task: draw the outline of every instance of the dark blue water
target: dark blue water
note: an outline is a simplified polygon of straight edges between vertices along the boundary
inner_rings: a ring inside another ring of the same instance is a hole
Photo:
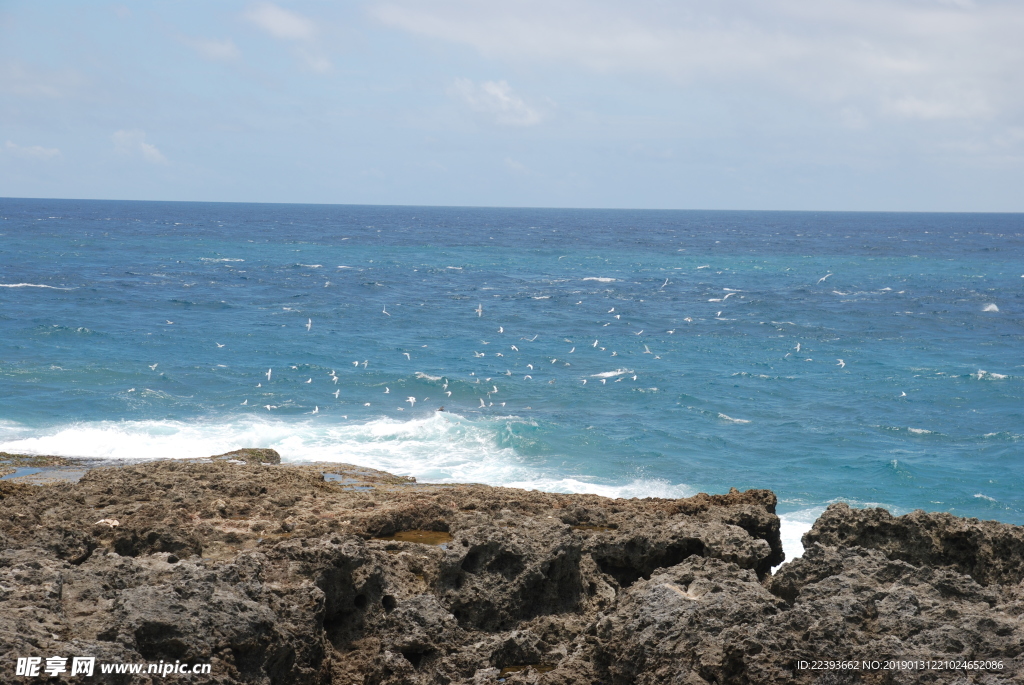
[[[808,521],[831,500],[883,505],[899,513],[919,508],[1024,524],[1024,215],[555,210],[124,202],[2,199],[0,216],[0,450],[98,457],[204,456],[243,446],[275,447],[289,460],[341,460],[433,480],[458,480],[629,496],[670,495],[753,487],[772,488],[790,522]]]

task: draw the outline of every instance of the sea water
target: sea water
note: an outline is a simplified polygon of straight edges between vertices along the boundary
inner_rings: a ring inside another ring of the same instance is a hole
[[[119,459],[201,457],[247,446],[275,448],[286,461],[326,460],[359,464],[435,482],[468,482],[624,497],[674,497],[739,488],[770,488],[779,496],[787,553],[799,553],[799,535],[830,502],[886,507],[896,515],[918,509],[1024,524],[1024,215],[579,210],[236,204],[0,199],[0,451]]]

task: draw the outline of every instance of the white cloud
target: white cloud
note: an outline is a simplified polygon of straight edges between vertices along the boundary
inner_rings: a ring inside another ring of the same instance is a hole
[[[627,3],[604,0],[509,0],[501,4],[479,0],[380,0],[370,11],[382,23],[410,33],[472,47],[487,58],[582,69],[603,74],[654,75],[682,87],[700,83],[716,88],[728,85],[772,90],[841,109],[855,108],[866,116],[902,119],[983,119],[1000,116],[1018,118],[1024,107],[1024,3],[1001,0],[979,3],[962,0],[832,0],[824,4],[795,0],[732,0],[728,2],[637,0]]]
[[[213,61],[221,61],[228,62],[238,60],[241,56],[240,51],[230,38],[222,40],[197,38],[184,38],[184,42],[192,48],[201,56],[206,59]]]
[[[299,43],[295,53],[308,69],[318,73],[326,73],[332,68],[332,64],[317,44],[318,29],[316,24],[310,19],[297,13],[282,8],[270,2],[261,2],[251,7],[244,15],[251,22],[275,38],[292,41]]]
[[[5,146],[10,153],[20,157],[28,159],[47,160],[61,156],[60,150],[56,148],[47,148],[40,146],[19,146],[8,139]]]
[[[119,154],[134,157],[140,157],[148,162],[156,164],[166,164],[167,160],[155,145],[145,142],[146,135],[144,131],[137,129],[131,130],[119,130],[112,135],[115,151]]]
[[[313,21],[301,15],[284,9],[269,2],[262,2],[253,6],[246,12],[245,17],[268,33],[277,38],[296,40],[312,40],[316,35],[316,26]]]
[[[456,80],[449,92],[459,98],[475,111],[487,115],[499,124],[517,126],[528,126],[540,123],[543,117],[540,111],[529,105],[520,97],[514,94],[508,83],[504,81],[487,81],[477,84],[468,79],[461,78]]]

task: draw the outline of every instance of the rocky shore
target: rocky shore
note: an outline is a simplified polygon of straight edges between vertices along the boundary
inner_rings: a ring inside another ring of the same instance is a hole
[[[400,684],[701,685],[708,683],[1024,683],[1024,527],[918,512],[897,518],[880,509],[859,510],[833,504],[805,537],[806,554],[784,565],[774,495],[764,489],[670,500],[621,500],[470,485],[426,485],[378,471],[336,464],[283,465],[271,450],[244,450],[206,460],[156,462],[90,469],[75,483],[54,479],[42,485],[0,479],[0,683],[44,682],[15,674],[15,657],[95,656],[98,663],[209,663],[209,675],[58,674],[47,682],[120,683]]]

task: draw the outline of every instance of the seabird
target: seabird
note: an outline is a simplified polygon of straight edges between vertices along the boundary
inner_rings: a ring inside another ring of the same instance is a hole
[[[482,304],[478,304],[478,307],[474,310],[477,314],[479,318],[482,316]]]
[[[308,333],[311,329],[312,323],[310,317],[307,321],[306,328]]]
[[[519,351],[517,347],[514,345],[512,345],[510,346],[513,351]]]
[[[837,359],[838,363],[837,366],[840,366],[840,368],[844,368],[845,367],[845,363],[844,360],[840,359]]]
[[[310,377],[306,382],[307,384],[311,384],[312,383],[312,379]]]
[[[411,356],[410,353],[406,352],[402,353],[407,357],[407,360],[411,360]]]
[[[828,273],[817,281],[819,284],[825,281],[828,277],[832,275],[832,273]]]
[[[505,332],[504,331],[503,327],[501,326],[499,326],[498,332],[501,333]]]
[[[384,315],[391,316],[386,310],[386,305],[384,305],[382,312]]]
[[[315,404],[314,412],[313,410],[312,414],[317,414],[319,411],[318,405],[317,407]]]
[[[244,405],[242,406],[247,405],[248,402],[247,399],[240,404]]]
[[[415,407],[414,406],[416,402],[416,398],[414,397],[408,397],[406,401],[406,402],[410,403],[411,407]]]
[[[272,369],[268,369],[267,373],[266,371],[266,376],[268,380],[268,382],[271,378],[272,373]]]
[[[154,370],[158,367],[158,363],[153,363],[155,364],[149,365],[150,370]]]
[[[337,390],[333,393],[335,398],[337,399],[338,398],[340,393],[340,389],[338,390]]]
[[[390,391],[389,387],[386,386],[384,393],[385,394],[389,394],[390,392]]]
[[[480,408],[485,408],[485,406],[486,406],[483,398],[480,398]]]
[[[223,344],[217,343],[215,343],[218,348],[222,348],[226,345]]]

